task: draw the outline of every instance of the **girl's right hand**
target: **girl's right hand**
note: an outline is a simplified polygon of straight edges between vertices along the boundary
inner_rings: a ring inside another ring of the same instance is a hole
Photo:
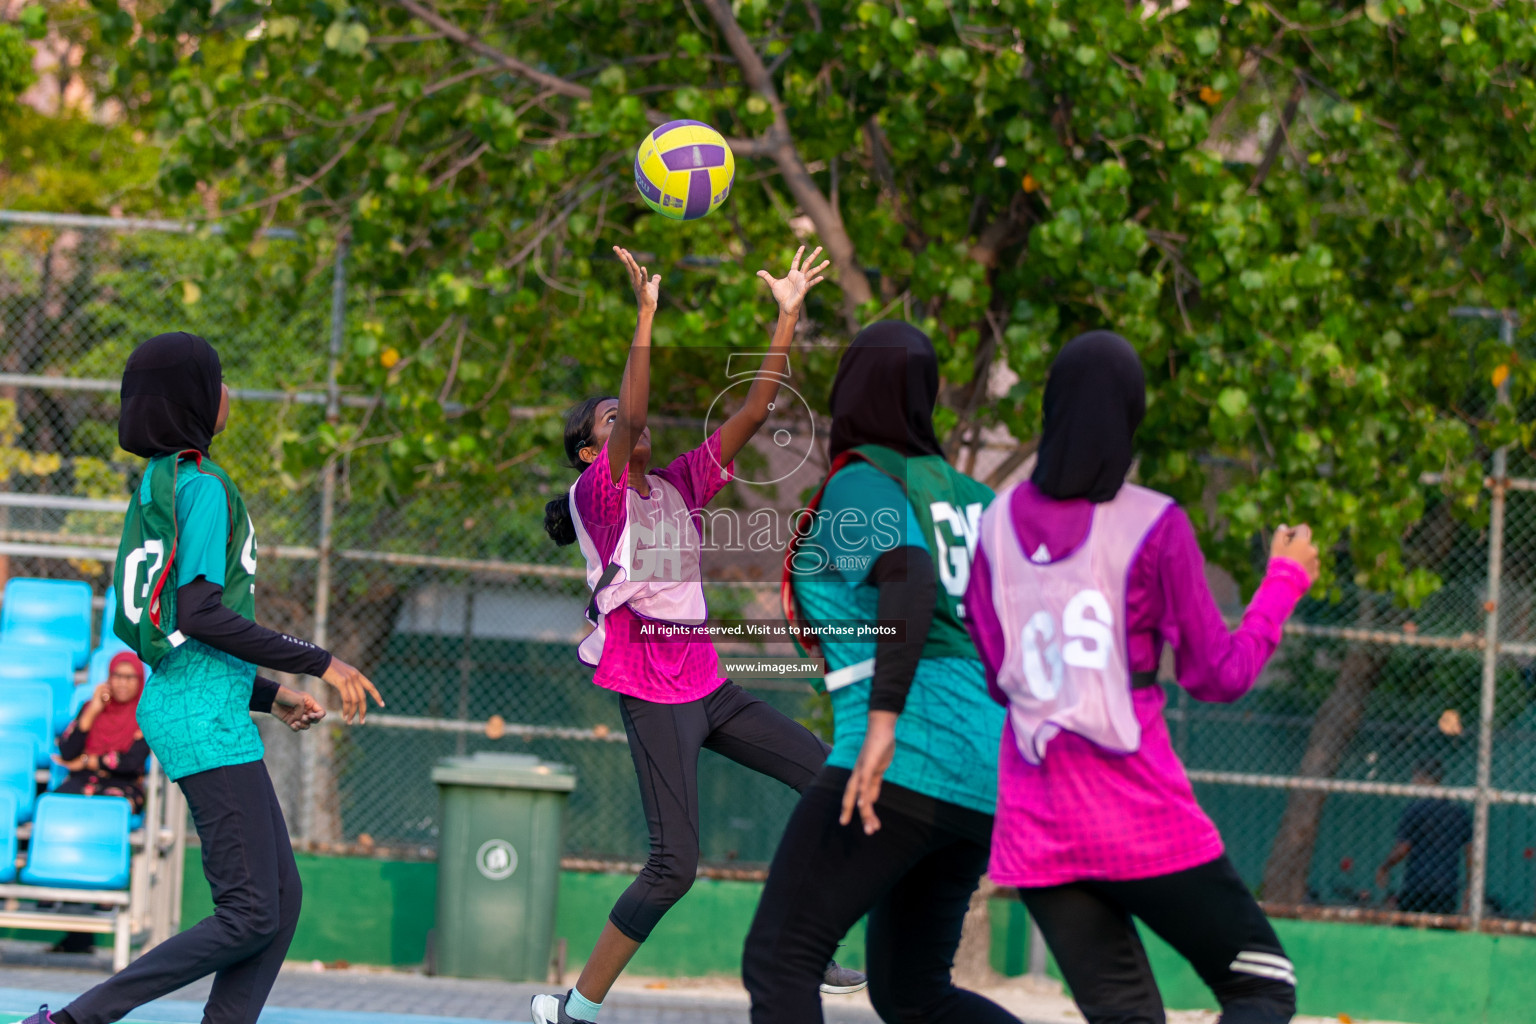
[[[350,724],[355,720],[366,721],[367,696],[371,696],[378,706],[383,707],[384,703],[376,688],[366,676],[354,667],[333,656],[322,678],[337,690],[341,696],[343,720]]]
[[[1273,535],[1270,558],[1286,558],[1301,565],[1311,579],[1316,580],[1320,572],[1320,560],[1318,550],[1313,540],[1310,528],[1306,523],[1293,527],[1282,524]]]
[[[636,296],[639,307],[642,312],[655,312],[659,302],[660,275],[649,276],[646,268],[639,265],[630,252],[615,245],[614,251],[625,265],[628,271],[632,288]]]

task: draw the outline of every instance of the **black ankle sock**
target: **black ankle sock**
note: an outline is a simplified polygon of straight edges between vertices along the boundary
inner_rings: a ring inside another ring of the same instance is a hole
[[[74,1019],[66,1010],[55,1011],[50,1013],[51,1020],[56,1024],[76,1024]]]

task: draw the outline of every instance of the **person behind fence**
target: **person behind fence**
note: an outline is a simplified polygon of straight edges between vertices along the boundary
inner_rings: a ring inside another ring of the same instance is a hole
[[[1274,930],[1225,853],[1220,835],[1196,801],[1161,714],[1167,697],[1155,678],[1164,645],[1172,645],[1178,683],[1196,699],[1230,703],[1248,692],[1281,639],[1283,624],[1318,574],[1318,555],[1306,526],[1276,529],[1265,575],[1237,628],[1229,632],[1204,576],[1204,561],[1189,519],[1170,498],[1127,483],[1136,431],[1146,410],[1145,378],[1136,351],[1118,334],[1095,330],[1065,344],[1049,370],[1043,398],[1044,426],[1032,478],[998,496],[984,515],[966,601],[967,621],[997,700],[1007,708],[989,876],[999,885],[1017,887],[1089,1024],[1163,1024],[1162,1000],[1133,919],[1138,919],[1189,961],[1222,1005],[1221,1024],[1283,1024],[1295,1013],[1295,975]]]
[[[135,718],[144,680],[143,663],[131,652],[123,651],[111,659],[107,681],[98,686],[59,740],[59,751],[52,759],[70,772],[54,791],[63,794],[127,798],[135,814],[143,810],[145,799],[143,781],[150,750]],[[94,936],[84,932],[70,932],[51,948],[54,953],[86,953],[94,947]]]
[[[732,477],[733,460],[765,422],[778,389],[801,303],[829,263],[816,264],[819,248],[802,265],[802,246],[782,280],[760,271],[779,304],[779,316],[763,372],[754,380],[743,407],[699,446],[654,471],[647,418],[652,327],[661,281],[618,247],[640,309],[618,396],[591,398],[567,415],[564,443],[569,464],[582,471],[567,495],[546,505],[545,529],[557,544],[579,543],[593,595],[587,613],[595,628],[578,649],[581,661],[594,667],[593,683],[617,693],[650,834],[650,856],[637,878],[618,899],[574,987],[560,995],[539,994],[531,1000],[534,1024],[594,1021],[611,986],[670,907],[686,893],[695,880],[699,858],[698,757],[704,747],[803,791],[823,764],[827,748],[813,733],[721,676],[719,659],[710,637],[687,627],[704,622],[707,615],[700,564],[701,537],[693,514],[711,501]],[[826,964],[825,984],[848,992],[863,987],[863,975]],[[641,630],[658,621],[681,625],[671,640],[650,640]]]
[[[784,567],[784,609],[791,624],[826,632],[820,639],[834,719],[834,748],[814,785],[803,792],[780,841],[746,943],[742,966],[754,1024],[810,1024],[823,1019],[816,988],[821,966],[844,934],[867,913],[866,956],[870,1000],[883,1021],[940,1024],[1017,1024],[1014,1016],[976,993],[955,987],[951,973],[969,903],[986,868],[996,793],[996,762],[1004,715],[987,694],[984,671],[964,627],[962,602],[975,530],[992,491],[949,466],[931,421],[939,385],[938,360],[929,337],[910,323],[882,320],[863,329],[842,356],[832,388],[831,465],[827,480],[799,521]],[[874,628],[848,635],[848,626]]]
[[[51,1014],[46,1004],[23,1024],[110,1024],[142,1005],[212,973],[214,978],[202,1018],[208,1024],[255,1024],[292,939],[301,904],[300,882],[284,819],[264,764],[262,740],[250,712],[270,713],[296,730],[306,729],[325,715],[315,698],[257,676],[255,665],[321,677],[340,692],[344,720],[361,718],[369,696],[382,705],[376,690],[362,673],[313,644],[261,627],[253,619],[258,546],[253,525],[237,487],[209,455],[212,440],[228,424],[229,397],[218,354],[206,340],[184,332],[154,336],[133,349],[122,376],[119,445],[149,461],[130,498],[115,570],[114,633],[154,669],[137,702],[137,723],[160,765],[186,796],[214,903],[214,914],[143,954],[123,971]]]
[[[1471,871],[1472,820],[1468,809],[1459,803],[1437,798],[1425,797],[1413,801],[1404,811],[1397,826],[1396,843],[1378,870],[1376,878],[1378,889],[1389,890],[1391,870],[1398,864],[1406,861],[1396,903],[1398,909],[1404,912],[1448,915],[1466,912],[1461,900],[1462,868]],[[1440,786],[1442,781],[1442,768],[1439,760],[1427,759],[1417,766],[1412,778],[1413,785]]]

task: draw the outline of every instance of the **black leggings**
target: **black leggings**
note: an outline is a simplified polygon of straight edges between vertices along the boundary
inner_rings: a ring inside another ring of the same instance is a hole
[[[77,998],[65,1010],[77,1024],[111,1024],[139,1006],[169,994],[211,973],[215,976],[204,1013],[203,1024],[255,1024],[283,962],[297,926],[301,902],[300,880],[282,813],[263,761],[193,773],[177,782],[185,794],[201,844],[203,868],[212,890],[215,914],[143,954],[121,972]]]
[[[630,939],[643,943],[667,911],[689,890],[697,875],[700,847],[697,764],[700,751],[707,748],[751,769],[781,781],[799,791],[808,787],[823,763],[829,748],[810,731],[728,681],[702,699],[672,706],[623,695],[619,704],[638,778],[650,836],[650,855],[643,869],[615,904],[609,920]]]
[[[868,913],[866,958],[871,1003],[886,1024],[1018,1024],[1014,1016],[979,995],[953,986],[951,971],[969,901],[988,863],[988,847],[877,803],[882,828],[867,837],[857,819],[848,826],[839,825],[843,786],[849,773],[828,768],[827,779],[806,791],[786,827],[747,939],[742,976],[751,997],[751,1024],[812,1024],[823,1020],[819,986],[827,962],[845,933]]]
[[[1138,918],[1185,958],[1213,991],[1222,1007],[1221,1024],[1286,1024],[1295,1013],[1295,975],[1270,923],[1226,856],[1193,869],[1136,881],[1089,881],[1054,887],[1021,890],[1022,899],[1042,932],[1082,1013],[1090,1024],[1165,1024],[1164,1009],[1147,956],[1131,918]]]

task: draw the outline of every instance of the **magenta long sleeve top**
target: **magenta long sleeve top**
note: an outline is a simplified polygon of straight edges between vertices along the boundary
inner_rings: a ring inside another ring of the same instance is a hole
[[[1031,765],[1020,755],[1010,723],[1001,740],[998,799],[989,875],[998,885],[1039,888],[1083,880],[1132,880],[1176,872],[1211,861],[1224,852],[1219,832],[1198,804],[1164,722],[1165,691],[1159,686],[1134,690],[1133,699],[1142,734],[1139,750],[1127,755],[1111,753],[1072,732],[1052,738],[1042,765]],[[1238,628],[1228,630],[1204,575],[1204,559],[1187,515],[1174,504],[1155,522],[1131,566],[1126,594],[1129,665],[1132,672],[1156,671],[1165,643],[1174,647],[1177,682],[1198,700],[1229,703],[1247,694],[1280,641],[1283,624],[1312,582],[1303,568],[1289,559],[1273,559]],[[1027,482],[1011,492],[1009,514],[1025,552],[1043,544],[1058,560],[1086,540],[1094,507],[1086,499],[1055,501]],[[1007,699],[995,684],[1004,649],[1002,628],[992,599],[990,562],[984,544],[976,554],[965,602],[968,627],[983,662],[994,698],[1006,705]]]

